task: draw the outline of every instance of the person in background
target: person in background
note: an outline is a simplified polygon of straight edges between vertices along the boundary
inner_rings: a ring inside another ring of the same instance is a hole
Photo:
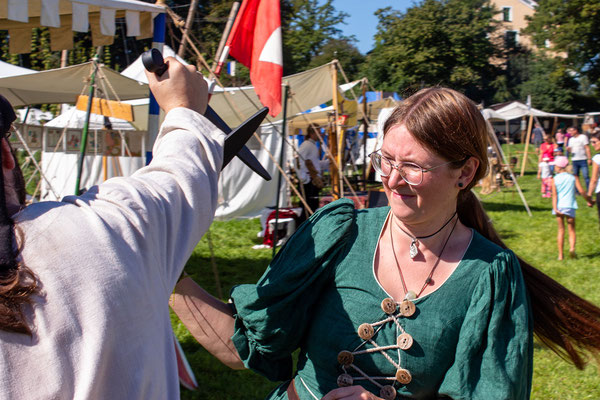
[[[600,178],[599,180],[600,172],[600,130],[599,132],[593,133],[591,137],[590,142],[596,153],[592,159],[592,172],[590,182],[588,189],[588,196],[592,197],[595,192],[595,202],[598,208],[599,222],[600,220]]]
[[[229,304],[221,301],[188,280],[185,295],[175,291],[171,306],[188,308],[198,342],[227,365],[237,368],[249,368],[281,384],[268,395],[269,400],[395,399],[399,398],[506,399],[529,399],[531,388],[533,353],[533,331],[545,343],[582,369],[587,351],[597,356],[600,350],[600,309],[579,297],[521,259],[505,246],[471,188],[488,173],[488,126],[476,104],[456,91],[435,87],[422,90],[401,102],[385,122],[383,145],[369,157],[380,175],[390,206],[356,210],[352,201],[343,198],[318,210],[286,243],[257,283],[234,286]]]
[[[540,145],[543,143],[544,139],[545,133],[543,129],[540,124],[540,123],[535,122],[535,127],[532,132],[532,141],[535,146],[536,150],[539,149]]]
[[[588,164],[591,165],[591,154],[589,146],[589,141],[586,135],[580,133],[577,127],[568,127],[568,132],[571,136],[568,141],[567,145],[567,149],[571,155],[571,159],[573,170],[573,174],[578,177],[581,170],[587,189],[589,186],[589,173]]]
[[[167,58],[168,69],[160,78],[148,73],[150,88],[166,115],[154,147],[152,162],[129,177],[117,177],[91,188],[81,196],[67,196],[60,201],[34,203],[24,208],[24,183],[6,136],[16,116],[7,100],[0,96],[0,136],[2,173],[0,177],[0,260],[0,352],[3,356],[0,366],[1,398],[9,399],[178,399],[180,394],[177,362],[168,304],[169,297],[191,253],[212,221],[216,207],[218,175],[222,167],[224,134],[200,114],[206,110],[208,95],[207,84],[193,66],[184,66],[173,58]]]
[[[583,189],[578,177],[567,172],[568,163],[568,159],[563,156],[555,157],[555,169],[557,173],[553,178],[552,187],[552,199],[553,209],[552,214],[556,216],[558,227],[557,237],[558,255],[558,260],[564,260],[564,238],[565,230],[564,223],[566,218],[568,228],[569,244],[569,254],[570,258],[576,258],[576,238],[575,221],[576,211],[578,207],[575,195],[575,190],[579,191],[586,199],[591,206],[591,199]]]
[[[551,135],[544,135],[544,143],[542,143],[540,147],[539,162],[541,162],[545,160],[548,164],[552,174],[554,171],[554,151],[557,147]]]
[[[322,174],[324,161],[320,160],[320,152],[316,144],[319,138],[315,127],[308,127],[306,132],[305,139],[299,148],[298,152],[300,167],[299,177],[304,189],[305,200],[313,213],[319,208],[319,192],[324,186]],[[307,217],[308,213],[304,209],[301,219],[303,222]]]
[[[543,198],[552,198],[552,173],[550,164],[548,159],[544,158],[543,160],[539,162],[538,169],[537,178],[541,180],[541,193]]]
[[[564,152],[564,148],[565,134],[562,128],[559,128],[556,133],[555,135],[555,139],[557,148]]]

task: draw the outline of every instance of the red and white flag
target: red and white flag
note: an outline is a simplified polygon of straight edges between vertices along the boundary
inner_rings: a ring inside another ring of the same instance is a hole
[[[243,0],[227,42],[230,55],[249,68],[251,81],[262,104],[269,107],[269,114],[275,116],[281,112],[281,83],[283,72],[280,0]]]

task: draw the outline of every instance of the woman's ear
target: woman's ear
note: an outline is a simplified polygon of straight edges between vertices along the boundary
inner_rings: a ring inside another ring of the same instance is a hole
[[[1,139],[2,162],[2,167],[5,169],[10,170],[14,169],[16,165],[15,162],[10,146],[6,138]]]
[[[461,168],[461,172],[458,179],[458,183],[462,183],[462,186],[458,187],[464,187],[469,186],[475,175],[479,166],[480,162],[476,157],[470,157]]]

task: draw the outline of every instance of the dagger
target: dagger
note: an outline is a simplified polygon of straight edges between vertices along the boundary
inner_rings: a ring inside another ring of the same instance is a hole
[[[204,116],[227,135],[223,149],[223,159],[222,170],[236,155],[245,164],[261,177],[267,181],[271,180],[270,174],[265,170],[245,144],[258,128],[268,112],[268,108],[264,107],[233,130],[223,120],[208,104]],[[168,69],[168,64],[165,63],[162,55],[158,49],[153,48],[147,51],[142,54],[142,62],[146,70],[160,76]]]

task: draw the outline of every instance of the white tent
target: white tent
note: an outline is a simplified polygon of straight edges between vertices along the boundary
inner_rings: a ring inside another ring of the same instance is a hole
[[[45,112],[39,109],[35,108],[28,109],[20,109],[16,111],[18,118],[18,122],[23,123],[30,125],[40,125],[44,121],[49,121],[53,119],[53,114],[50,112]],[[23,120],[27,114],[27,120],[25,121]]]
[[[37,71],[17,66],[1,61],[0,62],[0,78],[13,76],[24,75],[37,72]]]
[[[79,110],[74,107],[69,107],[67,106],[65,111],[53,119],[44,124],[48,127],[65,128],[75,128],[82,129],[85,122],[86,114],[86,111]],[[127,121],[119,118],[109,117],[113,130],[134,130],[135,128]],[[104,117],[101,115],[91,113],[89,121],[89,130],[98,129],[104,129]]]
[[[509,120],[520,118],[524,116],[548,117],[569,118],[573,119],[582,117],[576,114],[562,114],[545,112],[528,106],[518,101],[515,101],[497,110],[487,109],[482,110],[482,113],[486,119]]]

